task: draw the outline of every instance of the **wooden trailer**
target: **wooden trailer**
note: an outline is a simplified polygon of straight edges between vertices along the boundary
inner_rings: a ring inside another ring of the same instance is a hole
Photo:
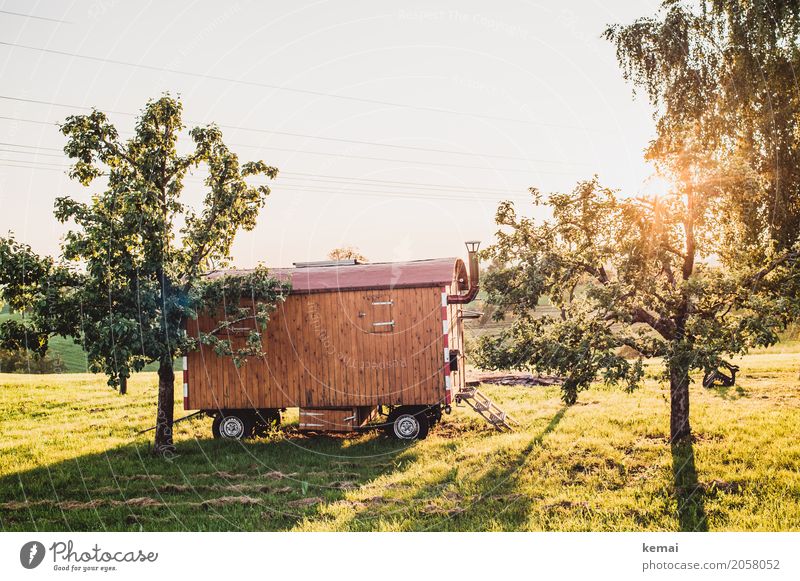
[[[402,439],[425,438],[430,426],[440,420],[457,396],[461,399],[465,391],[462,306],[474,299],[478,290],[477,243],[468,243],[470,272],[461,259],[451,258],[391,263],[360,264],[355,261],[296,264],[295,268],[270,270],[273,275],[291,280],[292,292],[273,314],[264,335],[264,357],[250,359],[240,368],[205,346],[184,358],[184,409],[203,411],[214,417],[213,436],[239,439],[263,432],[280,423],[281,410],[299,407],[299,429],[313,431],[353,431],[380,422],[392,436]],[[212,330],[215,320],[202,314],[188,324],[188,334]],[[232,342],[244,341],[249,329],[243,328]],[[224,271],[211,276],[233,275],[246,271]]]

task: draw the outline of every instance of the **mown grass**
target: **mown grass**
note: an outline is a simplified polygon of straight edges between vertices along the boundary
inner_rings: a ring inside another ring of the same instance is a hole
[[[631,394],[600,385],[582,394],[576,406],[564,407],[557,388],[485,387],[522,425],[515,433],[494,433],[467,409],[458,408],[422,442],[404,446],[374,432],[344,436],[304,436],[296,431],[296,413],[282,432],[246,444],[212,440],[209,419],[190,420],[176,425],[177,456],[167,461],[149,456],[150,435],[135,435],[154,421],[155,375],[142,373],[130,382],[130,394],[122,397],[105,386],[102,378],[88,375],[34,376],[0,375],[0,524],[3,530],[537,530],[555,531],[710,530],[757,531],[800,530],[800,390],[797,349],[782,348],[745,357],[736,388],[705,390],[695,383],[692,389],[693,444],[674,448],[668,442],[668,392],[655,378],[657,367],[643,389]]]

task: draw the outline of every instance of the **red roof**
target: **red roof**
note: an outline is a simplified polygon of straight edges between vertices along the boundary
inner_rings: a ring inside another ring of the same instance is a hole
[[[341,290],[359,290],[446,286],[452,282],[456,262],[457,258],[442,258],[415,261],[325,266],[312,266],[297,268],[281,268],[269,269],[270,274],[282,280],[291,279],[293,293],[327,292]],[[242,275],[251,270],[226,270],[212,272],[209,277],[214,278],[226,275]]]

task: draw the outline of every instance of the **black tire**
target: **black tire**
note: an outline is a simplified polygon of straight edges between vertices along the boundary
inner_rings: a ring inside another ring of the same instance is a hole
[[[269,432],[279,429],[281,422],[281,416],[279,410],[275,409],[264,409],[258,411],[255,416],[255,421],[253,431],[254,437],[265,437]]]
[[[215,438],[242,440],[252,436],[255,422],[252,413],[233,411],[222,411],[216,415],[212,424],[212,432]]]
[[[388,435],[402,441],[422,440],[426,438],[429,432],[430,424],[427,412],[427,408],[423,407],[407,406],[401,406],[393,409],[389,414],[385,428]]]
[[[442,418],[442,407],[439,405],[427,407],[426,412],[428,416],[429,422],[430,427],[432,428],[440,422]]]

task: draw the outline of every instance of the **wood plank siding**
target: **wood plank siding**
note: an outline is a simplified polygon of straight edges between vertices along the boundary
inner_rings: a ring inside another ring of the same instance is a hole
[[[303,408],[430,404],[443,402],[445,397],[442,285],[422,287],[301,293],[293,293],[273,314],[265,334],[265,358],[252,358],[238,370],[229,358],[219,357],[207,346],[188,355],[188,392],[185,402],[186,409],[231,409],[299,407]],[[205,315],[189,322],[187,330],[193,336],[213,328],[216,319]],[[451,347],[463,350],[459,332],[452,328],[450,337]],[[233,336],[234,348],[245,340],[243,335]],[[457,304],[448,308],[451,316]]]

